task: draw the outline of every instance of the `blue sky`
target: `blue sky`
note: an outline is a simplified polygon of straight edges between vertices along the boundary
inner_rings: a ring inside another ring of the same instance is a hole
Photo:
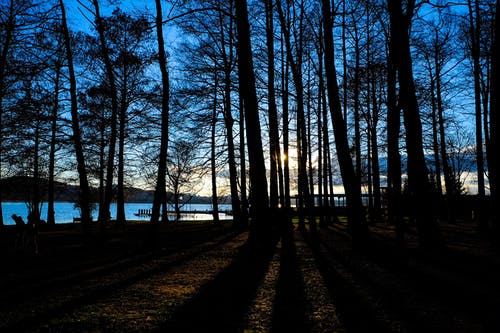
[[[121,1],[100,0],[99,3],[102,16],[109,16],[116,7],[120,8],[125,12],[146,11],[152,15],[154,15],[155,11],[154,1],[150,0]],[[86,9],[75,0],[63,0],[66,7],[69,25],[72,29],[85,31],[90,29],[90,24],[84,17],[81,12],[88,14]],[[81,2],[89,6],[89,8],[93,8],[90,0],[81,0]]]

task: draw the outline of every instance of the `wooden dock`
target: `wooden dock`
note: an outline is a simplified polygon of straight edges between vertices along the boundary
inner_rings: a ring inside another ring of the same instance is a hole
[[[213,210],[181,210],[180,212],[182,215],[191,214],[213,214]],[[140,217],[150,217],[152,214],[152,209],[140,209],[133,215]],[[230,210],[219,210],[219,213],[228,215],[232,215],[232,211]],[[169,215],[173,215],[177,213],[173,210],[170,210],[166,213]]]

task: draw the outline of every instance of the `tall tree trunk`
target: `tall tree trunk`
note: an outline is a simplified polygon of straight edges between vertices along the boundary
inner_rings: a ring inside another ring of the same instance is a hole
[[[318,68],[319,84],[318,89],[319,93],[318,104],[318,126],[321,126],[319,131],[322,135],[318,139],[323,149],[319,156],[322,156],[322,181],[323,189],[322,208],[324,212],[322,215],[322,226],[327,226],[333,221],[332,217],[333,207],[330,198],[333,198],[333,186],[330,182],[331,171],[330,168],[330,151],[328,127],[328,116],[326,92],[324,79],[323,60],[324,51],[322,42],[319,42],[317,47],[318,61]],[[319,40],[323,41],[323,26],[319,25]],[[330,185],[332,185],[332,190],[330,190]],[[346,98],[344,98],[345,102],[346,104]],[[346,95],[344,91],[344,97]]]
[[[369,221],[373,224],[373,214],[374,210],[373,203],[373,189],[372,160],[372,156],[371,125],[367,122],[367,136],[366,141],[367,153],[366,164],[367,162],[366,168],[367,172],[366,177],[366,183],[368,198],[368,210],[370,219]]]
[[[500,20],[499,1],[497,0],[496,5],[497,10],[495,16],[495,32],[492,47],[492,71],[490,106],[490,147],[492,154],[490,158],[489,173],[491,204],[491,217],[494,239],[497,245],[500,244],[500,197],[499,193],[500,187],[499,181],[500,177],[500,163],[498,158],[499,144],[500,137],[498,127],[498,120],[499,110],[498,97],[500,90],[500,66],[498,58],[500,57],[500,53],[498,44],[500,36]]]
[[[437,193],[441,199],[443,193],[441,178],[441,163],[439,139],[439,131],[438,114],[436,96],[436,87],[434,74],[430,65],[429,67],[430,86],[431,100],[431,109],[432,131],[433,144],[434,162],[434,178],[436,186]]]
[[[291,207],[290,180],[289,155],[289,93],[288,89],[289,83],[289,66],[287,61],[285,59],[284,44],[282,41],[281,46],[281,55],[282,53],[281,66],[282,77],[281,84],[282,103],[283,135],[283,166],[284,188],[284,205],[289,211]]]
[[[334,187],[333,174],[332,157],[329,138],[327,133],[324,135],[326,138],[325,142],[327,154],[327,162],[326,160],[327,167],[326,167],[328,179],[328,189],[330,194],[329,199],[329,206],[331,211],[333,215],[329,217],[331,217],[332,222],[338,222],[338,216],[335,210],[336,205]],[[326,120],[326,116],[324,119]]]
[[[213,222],[217,224],[220,223],[219,216],[218,196],[217,185],[217,178],[216,155],[216,135],[217,113],[217,103],[218,81],[218,75],[216,65],[214,71],[214,95],[211,125],[211,171],[212,193],[212,210]]]
[[[372,123],[373,117],[371,96],[375,87],[371,83],[371,60],[371,38],[369,22],[369,4],[365,8],[367,16],[365,20],[366,28],[366,88],[366,109],[365,114],[367,142],[367,178],[368,200],[368,210],[371,224],[374,222],[373,192],[372,155]]]
[[[248,15],[247,0],[240,0],[235,3],[238,37],[237,49],[238,61],[238,71],[240,90],[244,104],[247,141],[250,171],[251,193],[250,201],[251,205],[252,233],[256,238],[259,241],[269,237],[270,225],[266,223],[269,205],[265,164],[264,159],[257,99],[255,77],[253,70],[253,62]]]
[[[342,38],[342,51],[343,81],[342,79],[343,95],[342,97],[343,101],[343,113],[344,119],[347,125],[348,96],[348,73],[347,38],[347,26],[346,21],[347,11],[346,6],[347,0],[342,0]],[[356,55],[357,57],[359,53],[357,34],[357,26],[353,25],[356,44],[355,49]],[[356,59],[356,65],[355,74],[357,77],[357,71],[359,67],[359,61],[358,56]],[[354,93],[356,94],[358,93],[355,88]],[[354,102],[356,103],[357,98],[354,98]]]
[[[354,128],[354,138],[355,160],[355,174],[358,180],[361,186],[362,170],[361,145],[360,112],[360,69],[360,51],[359,43],[358,30],[356,26],[354,27],[355,45],[355,59],[353,96]],[[343,120],[347,121],[346,119]]]
[[[80,191],[80,198],[79,196],[82,223],[83,229],[85,234],[90,234],[91,230],[91,225],[92,219],[90,203],[90,190],[85,162],[85,159],[83,147],[81,140],[81,132],[78,111],[78,105],[76,79],[74,70],[73,59],[73,52],[71,46],[71,40],[67,24],[65,7],[63,0],[59,0],[59,4],[61,9],[61,21],[66,54],[68,65],[68,69],[70,85],[71,121],[71,125],[73,133],[72,137],[74,145],[77,162],[77,170],[79,175]]]
[[[40,189],[40,166],[39,164],[40,158],[39,154],[40,150],[40,139],[41,116],[38,109],[36,111],[36,120],[34,136],[33,159],[33,175],[32,202],[31,209],[30,213],[37,224],[40,220],[41,196]]]
[[[169,97],[170,92],[169,79],[169,73],[167,67],[167,61],[163,37],[162,14],[161,0],[155,0],[156,12],[156,28],[157,34],[158,56],[159,66],[161,74],[162,86],[162,98],[161,121],[161,137],[156,185],[155,188],[151,219],[152,232],[156,232],[160,216],[160,208],[166,197],[166,179],[167,157],[169,134]],[[163,213],[165,217],[167,213],[164,209]]]
[[[444,112],[441,88],[441,81],[442,83],[441,72],[440,58],[436,48],[436,53],[434,57],[435,65],[434,64],[435,69],[436,101],[437,115],[440,143],[440,153],[445,181],[447,214],[448,216],[448,221],[452,223],[456,221],[455,210],[455,197],[460,193],[456,193],[456,188],[449,162],[448,154],[446,148],[446,140],[444,118]]]
[[[322,138],[324,150],[323,166],[323,170],[324,178],[323,176],[324,198],[323,203],[325,211],[325,225],[330,225],[333,221],[332,214],[334,206],[333,191],[332,177],[330,155],[330,148],[328,126],[328,115],[326,93],[323,76],[323,70],[321,70],[320,87],[322,94],[320,102],[323,105],[322,110]],[[319,60],[322,69],[323,64],[322,54]]]
[[[291,200],[290,177],[289,150],[290,130],[289,126],[290,122],[289,101],[289,65],[286,59],[285,50],[284,52],[283,32],[281,32],[280,45],[281,56],[280,60],[281,68],[281,85],[282,121],[283,151],[282,161],[283,167],[283,191],[281,195],[286,218],[283,219],[282,231],[285,232],[292,230],[293,227],[291,217]]]
[[[276,103],[275,82],[275,68],[274,35],[273,0],[264,0],[266,12],[266,35],[267,57],[267,62],[268,80],[267,84],[268,92],[268,102],[270,149],[270,208],[277,208],[283,205],[283,183],[281,165],[281,152],[279,142],[279,130],[278,115]]]
[[[481,20],[479,10],[479,4],[478,0],[474,0],[474,6],[470,0],[468,0],[469,14],[469,22],[471,49],[471,55],[473,63],[474,96],[475,104],[475,124],[476,146],[477,183],[477,188],[478,192],[477,197],[476,211],[476,216],[479,226],[485,225],[484,224],[485,217],[483,213],[484,209],[485,191],[485,182],[484,175],[485,171],[483,149],[482,118],[481,88],[480,77],[481,73],[480,56],[480,36]]]
[[[104,208],[105,196],[105,175],[106,153],[107,140],[106,129],[106,117],[105,110],[104,106],[101,106],[100,114],[99,131],[100,138],[99,149],[99,211],[102,204]]]
[[[398,72],[400,95],[399,101],[404,113],[404,123],[406,131],[406,143],[408,159],[408,183],[412,210],[416,220],[420,243],[425,246],[436,246],[442,244],[442,238],[434,214],[433,201],[430,195],[430,186],[423,148],[422,128],[413,76],[412,61],[410,50],[409,27],[414,8],[414,1],[407,3],[406,15],[403,14],[402,1],[398,0],[388,0],[388,5],[391,23],[391,38],[396,38],[399,52],[395,56]]]
[[[230,188],[233,219],[233,223],[239,224],[241,217],[241,202],[238,193],[238,186],[237,181],[238,179],[236,163],[235,149],[233,129],[234,121],[232,113],[232,100],[231,95],[232,81],[231,77],[234,59],[233,42],[234,38],[233,33],[233,20],[230,21],[229,34],[229,45],[226,46],[224,30],[223,17],[222,13],[219,12],[219,19],[221,27],[221,37],[222,45],[221,49],[222,53],[224,68],[224,110],[223,115],[226,128],[226,134],[228,153],[228,161]],[[229,49],[229,54],[226,53],[226,49]]]
[[[297,122],[298,158],[299,162],[298,171],[298,194],[300,212],[299,213],[299,227],[305,228],[303,210],[304,204],[306,208],[311,209],[312,205],[308,182],[307,168],[308,148],[306,122],[304,106],[304,90],[302,76],[302,27],[298,27],[300,36],[297,48],[297,56],[294,60],[291,42],[290,30],[284,16],[281,0],[277,0],[276,5],[283,33],[286,51],[287,60],[292,72],[292,77],[296,93],[297,117]],[[301,9],[300,21],[302,21],[303,12]]]
[[[368,233],[368,229],[365,218],[361,198],[361,190],[359,180],[356,176],[350,153],[348,141],[346,124],[343,118],[339,96],[339,92],[336,75],[333,35],[333,25],[329,0],[322,0],[322,6],[324,30],[324,39],[325,55],[324,59],[327,84],[328,97],[332,123],[334,131],[338,159],[343,183],[347,199],[348,209],[348,226],[353,238],[354,244],[358,244],[362,245]]]
[[[240,93],[239,104],[239,119],[240,155],[240,179],[241,183],[240,185],[241,207],[241,216],[240,220],[236,226],[242,228],[246,228],[248,225],[249,209],[249,205],[247,193],[247,169],[246,165],[245,132],[244,109],[245,109],[243,100]]]
[[[122,225],[126,223],[125,208],[125,189],[124,187],[125,161],[124,157],[125,153],[125,135],[127,119],[127,112],[128,106],[127,95],[128,75],[125,63],[123,67],[124,75],[121,90],[121,97],[119,111],[119,126],[118,149],[118,164],[117,187],[116,210],[117,208],[116,217],[116,223]]]
[[[118,133],[117,125],[118,117],[118,100],[116,84],[114,71],[106,41],[103,20],[100,13],[100,9],[98,0],[93,0],[93,4],[95,12],[95,24],[99,38],[101,53],[104,63],[108,87],[111,99],[111,120],[110,118],[111,131],[106,172],[106,184],[104,206],[99,206],[99,217],[100,231],[104,233],[107,224],[111,216],[110,211],[110,207],[113,196],[113,185],[115,158],[116,145]]]
[[[311,72],[309,67],[308,71],[307,84],[307,102],[306,110],[307,146],[308,144],[307,151],[308,152],[307,159],[307,164],[308,184],[309,188],[308,192],[310,197],[309,201],[310,201],[311,208],[310,213],[312,212],[312,208],[315,205],[314,200],[315,191],[314,188],[314,177],[312,157],[312,114],[313,112],[311,104],[312,95],[311,84]],[[315,219],[312,214],[311,216],[310,223],[311,227],[315,227]]]
[[[373,194],[374,216],[373,221],[377,222],[381,222],[381,194],[380,173],[379,152],[378,135],[377,137],[378,130],[377,132],[379,117],[379,107],[377,103],[376,80],[377,82],[375,75],[373,75],[372,82],[372,103],[373,105],[372,110],[373,110],[371,126],[371,144],[372,152],[371,156],[372,160],[373,189]]]
[[[388,171],[387,173],[388,219],[389,224],[395,225],[397,243],[402,247],[405,243],[405,229],[401,209],[402,184],[401,179],[401,158],[399,146],[399,140],[401,125],[401,112],[398,104],[396,90],[397,64],[396,66],[396,52],[398,52],[398,46],[395,39],[392,35],[394,32],[392,28],[388,40],[387,88],[387,163]]]
[[[325,158],[323,151],[323,127],[322,118],[323,116],[322,105],[323,83],[319,82],[317,102],[318,100],[317,109],[317,127],[316,132],[318,144],[317,172],[318,203],[320,215],[319,218],[319,226],[322,227],[326,226],[324,212],[324,200],[323,196],[328,192],[324,192],[323,183],[323,162]],[[322,80],[322,66],[318,72],[319,79]]]
[[[57,124],[59,109],[59,94],[60,84],[61,66],[59,63],[55,63],[55,69],[56,73],[54,85],[54,103],[52,111],[51,120],[51,136],[50,143],[48,179],[48,195],[47,218],[47,225],[55,225],[55,212],[54,205],[55,187],[54,189],[55,165],[56,142],[57,136]]]

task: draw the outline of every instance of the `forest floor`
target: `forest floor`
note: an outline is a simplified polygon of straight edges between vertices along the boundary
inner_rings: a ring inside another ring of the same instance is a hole
[[[108,228],[105,237],[83,238],[79,225],[60,225],[40,232],[40,253],[35,255],[32,248],[14,249],[15,228],[4,227],[0,232],[0,332],[317,332],[500,332],[500,253],[478,234],[474,224],[462,221],[456,224],[440,224],[446,243],[445,248],[430,250],[419,247],[413,229],[407,235],[407,246],[403,249],[395,244],[393,227],[382,224],[370,227],[371,241],[363,250],[354,250],[343,223],[320,229],[315,237],[297,230],[270,247],[253,246],[247,242],[248,232],[235,232],[229,224],[219,225],[189,222],[161,224],[158,232],[157,245],[153,250],[144,244],[148,224],[132,223],[122,228]]]

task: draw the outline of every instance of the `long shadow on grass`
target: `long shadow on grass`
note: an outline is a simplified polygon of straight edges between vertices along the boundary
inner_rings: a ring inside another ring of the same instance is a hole
[[[308,244],[313,252],[317,267],[324,280],[332,301],[336,306],[337,312],[342,323],[347,332],[385,332],[390,331],[384,322],[379,320],[366,300],[361,296],[357,292],[354,285],[350,283],[349,278],[340,273],[336,267],[339,261],[334,254],[328,253],[320,246],[318,237],[307,237],[307,235],[303,235]]]
[[[257,247],[247,243],[240,250],[232,264],[217,275],[215,279],[204,285],[198,294],[175,312],[170,320],[161,325],[158,331],[165,332],[235,332],[240,330],[246,313],[267,270],[276,246]]]
[[[293,238],[293,234],[283,236],[282,243],[279,278],[276,289],[276,294],[273,313],[272,332],[310,332],[310,327],[306,312],[306,307],[303,276],[299,268],[295,243]]]

